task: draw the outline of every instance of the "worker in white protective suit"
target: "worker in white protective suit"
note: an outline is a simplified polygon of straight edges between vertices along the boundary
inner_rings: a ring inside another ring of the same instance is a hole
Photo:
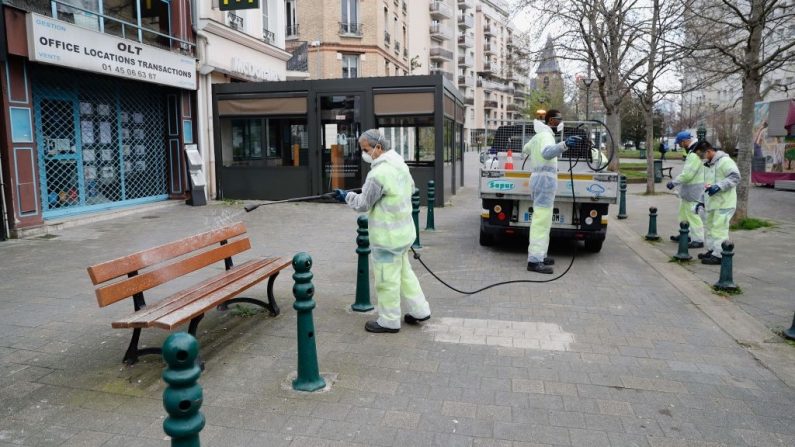
[[[410,265],[408,251],[416,237],[412,214],[411,198],[415,185],[408,168],[400,154],[390,150],[382,134],[375,128],[363,133],[359,140],[364,161],[373,165],[366,178],[360,194],[339,189],[335,190],[336,199],[346,203],[357,212],[368,212],[369,234],[378,304],[378,318],[365,323],[365,331],[377,333],[397,333],[401,325],[401,297],[405,303],[407,312],[403,319],[406,324],[417,324],[430,318],[430,308],[417,278]]]
[[[555,143],[555,135],[553,128],[562,129],[563,121],[559,110],[551,109],[545,115],[545,122],[534,120],[535,135],[523,148],[523,154],[528,157],[531,172],[530,185],[533,201],[533,208],[529,238],[527,270],[547,274],[553,274],[554,259],[546,257],[548,248],[551,228],[553,207],[557,186],[557,157],[569,147],[573,147],[581,141],[581,137],[573,136],[568,137],[565,142]]]
[[[708,142],[704,141],[698,144],[704,148],[705,166],[706,167],[704,188],[705,194],[705,207],[706,217],[705,228],[707,253],[697,255],[703,264],[714,265],[721,265],[721,244],[728,239],[730,222],[735,212],[737,200],[736,187],[739,183],[741,178],[737,165],[727,153],[713,148]]]
[[[703,202],[704,188],[704,167],[701,158],[703,153],[699,151],[698,141],[692,136],[690,132],[685,130],[680,132],[676,135],[675,144],[685,150],[687,154],[682,172],[674,179],[665,185],[670,191],[679,186],[679,194],[680,202],[678,218],[679,222],[686,221],[689,225],[689,248],[704,248],[704,228],[702,220],[697,211],[697,204]],[[679,234],[669,237],[673,242],[679,242]]]

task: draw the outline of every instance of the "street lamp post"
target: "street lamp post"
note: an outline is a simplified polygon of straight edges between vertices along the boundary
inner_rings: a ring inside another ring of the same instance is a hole
[[[585,84],[586,92],[586,101],[585,108],[586,120],[590,120],[589,110],[590,112],[590,88],[595,79],[591,78],[584,78],[582,79],[584,86]]]

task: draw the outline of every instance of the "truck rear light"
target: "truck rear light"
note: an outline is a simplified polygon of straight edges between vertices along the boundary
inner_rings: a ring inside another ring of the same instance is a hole
[[[503,221],[507,218],[506,217],[505,213],[501,212],[497,215],[498,220]]]
[[[585,233],[579,232],[578,231],[575,235],[575,238],[579,240],[583,240],[585,237]]]

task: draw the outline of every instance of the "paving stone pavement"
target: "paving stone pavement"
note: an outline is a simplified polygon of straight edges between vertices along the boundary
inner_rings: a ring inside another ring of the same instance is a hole
[[[601,254],[577,253],[572,270],[558,281],[544,284],[513,284],[466,297],[444,288],[412,260],[432,307],[433,318],[421,327],[404,327],[398,335],[375,335],[364,332],[363,323],[372,316],[352,313],[348,307],[354,302],[356,214],[337,204],[288,204],[268,206],[246,215],[239,205],[218,203],[205,207],[176,207],[70,228],[51,237],[8,241],[0,249],[0,446],[164,446],[161,360],[150,355],[131,368],[120,364],[130,331],[110,329],[110,321],[131,311],[126,302],[98,309],[85,266],[241,219],[250,229],[255,255],[290,255],[305,250],[313,256],[317,307],[314,312],[321,371],[337,375],[329,392],[308,394],[294,392],[282,386],[295,367],[295,323],[288,268],[276,282],[275,291],[283,312],[278,318],[242,311],[210,312],[199,327],[199,340],[207,368],[201,377],[207,426],[202,432],[202,445],[213,446],[608,446],[795,446],[795,393],[638,256],[626,242],[610,231]],[[463,290],[511,279],[549,279],[525,272],[525,242],[484,249],[477,242],[479,202],[475,193],[475,153],[467,153],[467,185],[446,208],[436,210],[436,231],[422,233],[422,259],[438,274]],[[571,244],[555,242],[550,253],[557,258],[556,271],[562,272],[574,252]],[[160,297],[211,273],[199,271],[156,292]],[[161,345],[167,333],[154,329],[143,332],[144,344]],[[249,294],[264,297],[264,286]]]

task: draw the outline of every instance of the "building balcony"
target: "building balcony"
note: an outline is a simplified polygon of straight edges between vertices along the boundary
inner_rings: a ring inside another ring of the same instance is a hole
[[[236,30],[240,31],[244,31],[244,18],[228,11],[227,16],[227,22],[229,27]]]
[[[483,67],[479,72],[489,75],[493,74],[494,73],[493,68],[494,70],[493,64],[489,63],[491,62],[487,62],[483,64]]]
[[[363,24],[359,23],[347,22],[339,22],[339,35],[346,37],[363,37]]]
[[[514,98],[523,98],[526,96],[526,92],[524,88],[515,85],[514,88],[514,95],[513,93]]]
[[[452,10],[445,2],[441,1],[432,1],[429,6],[430,13],[432,18],[436,20],[443,20],[452,18],[453,14]]]
[[[385,31],[384,34],[384,45],[387,47],[389,47],[391,43],[391,34]]]
[[[495,47],[491,44],[487,44],[489,43],[485,44],[483,48],[484,54],[486,54],[488,56],[494,55],[495,53]]]
[[[407,47],[404,47],[403,50],[403,58],[404,60],[408,60],[409,56],[409,52]]]
[[[484,24],[483,32],[484,36],[488,37],[492,37],[495,36],[496,31],[496,27],[490,24],[486,24],[485,26]]]
[[[446,70],[442,68],[431,68],[430,70],[430,74],[433,75],[441,75],[448,79],[448,80],[452,82],[453,80],[453,74]]]
[[[506,106],[506,110],[509,112],[521,112],[521,110],[518,104],[512,103],[513,104],[509,104]]]
[[[459,35],[457,40],[460,47],[471,48],[474,46],[474,37],[470,34],[462,34],[464,35]]]
[[[432,24],[430,27],[430,37],[435,40],[444,41],[448,40],[451,38],[449,29],[445,27],[438,24]]]
[[[472,68],[474,65],[474,58],[470,55],[466,54],[464,55],[460,55],[458,58],[458,62],[459,66],[467,67],[468,68]]]
[[[290,39],[291,38],[297,38],[299,35],[299,26],[300,25],[296,24],[294,25],[290,25],[286,26],[285,34],[286,38]]]
[[[496,109],[500,106],[498,106],[498,102],[493,100],[488,100],[484,101],[484,109]]]
[[[464,101],[465,105],[472,106],[474,106],[474,96],[473,96],[470,94],[464,97]]]
[[[407,15],[407,2],[404,0],[402,3],[401,7],[403,15]]]
[[[442,47],[431,47],[429,54],[431,60],[452,61],[453,57],[453,52]]]
[[[475,81],[474,77],[470,76],[459,75],[458,78],[458,84],[459,88],[474,88],[475,84]]]
[[[465,10],[474,8],[474,0],[457,0],[457,4],[459,9]]]
[[[287,51],[291,53],[292,57],[287,62],[286,67],[288,71],[308,72],[308,42],[299,43],[293,40],[293,43],[288,45]]]
[[[267,29],[268,28],[263,28],[262,33],[263,31],[263,38],[264,42],[265,42],[272,45],[275,43],[275,37],[276,37],[274,32]]]
[[[401,52],[401,45],[399,41],[395,41],[394,46],[394,53],[399,56]]]
[[[458,18],[458,25],[460,29],[470,29],[474,27],[474,17],[470,15],[459,15]]]

